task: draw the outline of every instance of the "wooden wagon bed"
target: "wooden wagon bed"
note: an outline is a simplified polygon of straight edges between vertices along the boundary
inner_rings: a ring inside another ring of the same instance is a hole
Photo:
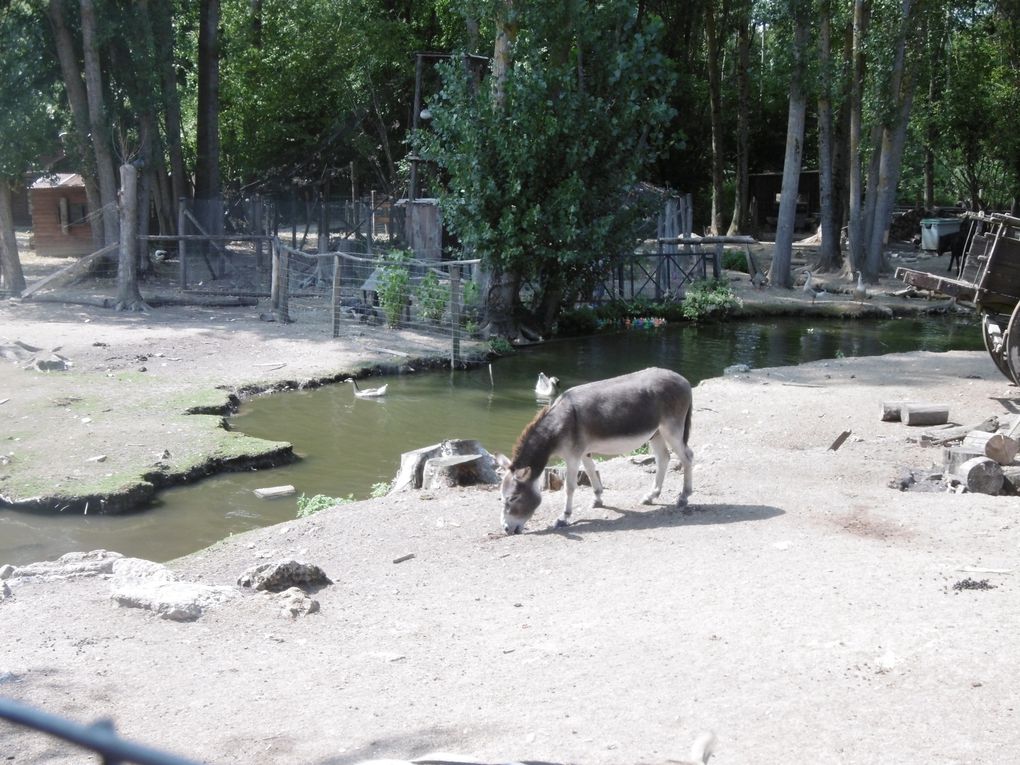
[[[941,276],[932,273],[899,267],[895,273],[896,278],[911,286],[934,291],[972,303],[982,315],[982,328],[985,345],[995,364],[1007,378],[1020,385],[1020,219],[1000,214],[967,213],[960,235],[965,237],[963,250],[965,257],[960,271],[955,277]]]

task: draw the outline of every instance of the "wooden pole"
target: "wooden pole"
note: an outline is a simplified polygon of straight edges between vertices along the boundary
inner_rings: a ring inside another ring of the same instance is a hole
[[[460,324],[461,302],[461,277],[460,266],[453,263],[450,267],[450,303],[451,325],[451,367],[455,369],[460,357]]]
[[[290,323],[289,310],[289,252],[281,250],[279,259],[279,273],[278,306],[276,310],[276,316],[278,321],[282,323]]]
[[[186,240],[180,239],[178,243],[179,271],[179,285],[181,290],[187,289],[188,285],[188,267],[187,262],[188,258]],[[184,236],[187,229],[187,219],[186,214],[187,197],[181,197],[178,201],[178,236]]]
[[[271,308],[275,313],[279,307],[280,267],[280,260],[281,250],[278,240],[274,238],[271,243],[270,248],[271,267],[270,288],[270,304]]]
[[[332,337],[337,338],[340,333],[340,313],[342,293],[341,266],[342,262],[340,255],[335,255],[333,259],[334,264],[334,268],[332,290],[332,309],[333,313],[332,326]]]

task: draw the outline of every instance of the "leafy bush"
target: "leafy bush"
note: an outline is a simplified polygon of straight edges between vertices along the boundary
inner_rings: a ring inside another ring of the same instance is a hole
[[[394,250],[389,253],[387,264],[382,266],[377,281],[377,294],[388,326],[393,327],[399,326],[401,318],[411,294],[411,281],[409,268],[407,262],[410,258],[410,254],[405,251]]]
[[[386,496],[391,488],[391,484],[388,482],[378,482],[372,484],[370,497],[374,498],[378,498]]]
[[[557,320],[556,333],[561,336],[576,336],[592,334],[600,328],[600,319],[595,309],[588,306],[581,306],[574,309],[562,311]]]
[[[513,346],[506,338],[498,337],[494,337],[489,340],[490,351],[497,355],[508,355],[514,353],[515,350]]]
[[[308,498],[303,492],[297,499],[297,518],[303,518],[312,515],[322,510],[353,502],[354,500],[353,494],[343,497],[333,497],[326,495],[318,494]]]
[[[741,301],[733,293],[728,283],[721,280],[707,280],[694,283],[687,291],[681,306],[683,315],[687,320],[696,321],[705,318],[723,316],[735,308],[741,306]]]
[[[440,283],[435,271],[429,269],[420,282],[415,292],[415,297],[417,301],[421,318],[425,321],[437,322],[441,320],[446,309],[448,290]]]
[[[727,270],[738,271],[744,273],[748,273],[747,259],[745,253],[737,250],[725,250],[722,259],[722,267]]]

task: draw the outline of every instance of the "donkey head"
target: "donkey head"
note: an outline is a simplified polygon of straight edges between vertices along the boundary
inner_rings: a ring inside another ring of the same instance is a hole
[[[497,462],[505,471],[501,482],[502,527],[506,534],[519,534],[541,503],[541,494],[537,486],[537,477],[533,477],[531,467],[515,468],[507,457],[501,454],[496,456]]]

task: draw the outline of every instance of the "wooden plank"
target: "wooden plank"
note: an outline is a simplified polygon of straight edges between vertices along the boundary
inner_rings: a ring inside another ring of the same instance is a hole
[[[909,269],[902,267],[898,267],[895,272],[895,278],[900,280],[909,285],[922,289],[940,292],[946,295],[969,301],[973,300],[977,294],[975,285],[926,272]]]
[[[947,427],[937,430],[923,433],[920,440],[933,446],[942,445],[961,440],[968,434],[974,431],[982,431],[988,433],[994,433],[999,427],[999,419],[994,416],[974,425],[954,426]]]
[[[260,498],[272,498],[291,495],[295,493],[297,489],[292,485],[282,485],[282,486],[259,488],[254,490],[254,494]]]

